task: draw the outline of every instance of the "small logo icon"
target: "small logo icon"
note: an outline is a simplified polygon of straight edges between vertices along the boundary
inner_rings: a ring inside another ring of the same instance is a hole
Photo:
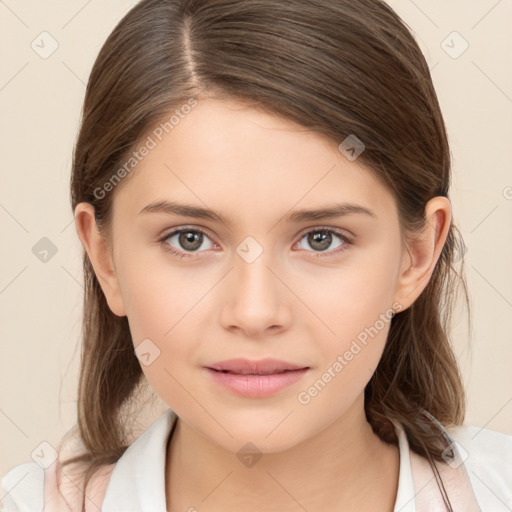
[[[145,366],[151,365],[160,355],[160,351],[159,347],[148,338],[145,338],[135,349],[135,353],[140,362]]]
[[[456,470],[467,459],[469,455],[467,451],[456,441],[448,446],[441,454],[443,459],[450,466]]]
[[[457,31],[452,31],[441,43],[441,48],[453,59],[457,59],[468,49],[469,45],[468,41]]]
[[[262,458],[262,454],[256,446],[252,443],[248,442],[238,451],[237,456],[239,459],[246,467],[251,468]]]
[[[238,245],[236,251],[247,263],[251,263],[255,261],[263,252],[263,248],[252,236],[248,236]]]
[[[58,457],[58,453],[52,445],[45,441],[43,441],[31,452],[31,457],[41,468],[45,469],[49,467],[56,461]]]
[[[48,237],[42,237],[32,248],[32,253],[43,263],[47,263],[58,251],[57,247]]]
[[[59,45],[57,41],[47,32],[43,30],[31,43],[31,48],[43,59],[47,59],[58,49]]]
[[[338,147],[341,153],[350,161],[355,161],[365,149],[364,143],[354,134],[351,134],[341,142]]]

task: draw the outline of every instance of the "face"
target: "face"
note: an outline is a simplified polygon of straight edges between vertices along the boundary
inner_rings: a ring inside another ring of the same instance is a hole
[[[393,309],[401,311],[395,295],[402,257],[397,208],[392,195],[358,160],[348,161],[335,142],[291,122],[233,100],[202,99],[166,137],[151,136],[156,143],[114,195],[112,235],[113,260],[122,303],[145,376],[156,393],[176,412],[183,422],[215,443],[235,451],[249,440],[263,452],[283,450],[314,436],[357,410],[362,415],[362,394],[382,355]],[[294,382],[263,395],[241,394],[222,385],[213,364],[235,358],[254,360],[273,358],[307,369],[296,373]],[[335,208],[343,204],[358,205],[352,212],[321,217],[303,212]],[[196,216],[193,210],[150,207],[165,202],[211,210],[215,214]]]

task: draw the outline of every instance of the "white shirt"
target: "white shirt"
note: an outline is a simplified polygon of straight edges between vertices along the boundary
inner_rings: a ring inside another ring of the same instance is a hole
[[[461,426],[447,431],[455,442],[456,452],[460,458],[457,462],[441,465],[443,482],[455,476],[448,495],[452,504],[459,503],[459,508],[454,505],[454,511],[510,512],[512,508],[512,435],[472,426]],[[167,441],[177,418],[176,414],[169,409],[130,445],[114,466],[109,480],[105,482],[106,489],[101,512],[166,512],[165,479],[165,469]],[[427,461],[410,450],[405,432],[401,426],[395,424],[399,442],[400,463],[398,488],[394,512],[424,512],[445,511],[435,479]],[[50,473],[56,464],[43,469],[37,462],[28,462],[12,468],[0,481],[0,512],[44,512],[45,492],[54,480]],[[465,475],[469,476],[467,490],[463,486]],[[462,495],[467,501],[457,501]]]

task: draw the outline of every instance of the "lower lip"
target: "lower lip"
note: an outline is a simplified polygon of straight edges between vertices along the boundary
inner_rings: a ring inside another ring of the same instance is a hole
[[[308,368],[297,370],[292,370],[280,373],[265,375],[246,375],[222,372],[206,368],[215,381],[236,394],[242,396],[252,398],[261,398],[270,396],[285,388],[299,381],[308,370]]]

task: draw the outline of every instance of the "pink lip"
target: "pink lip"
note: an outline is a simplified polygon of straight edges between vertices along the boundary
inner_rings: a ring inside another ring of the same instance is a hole
[[[309,367],[303,367],[282,361],[271,359],[266,359],[258,361],[251,361],[244,359],[234,359],[221,362],[205,368],[212,377],[214,381],[238,395],[251,398],[261,398],[273,395],[282,389],[291,385],[301,379],[304,374],[308,371]],[[242,374],[243,370],[245,372],[255,372],[252,374]],[[267,374],[263,375],[255,374],[257,372]]]

